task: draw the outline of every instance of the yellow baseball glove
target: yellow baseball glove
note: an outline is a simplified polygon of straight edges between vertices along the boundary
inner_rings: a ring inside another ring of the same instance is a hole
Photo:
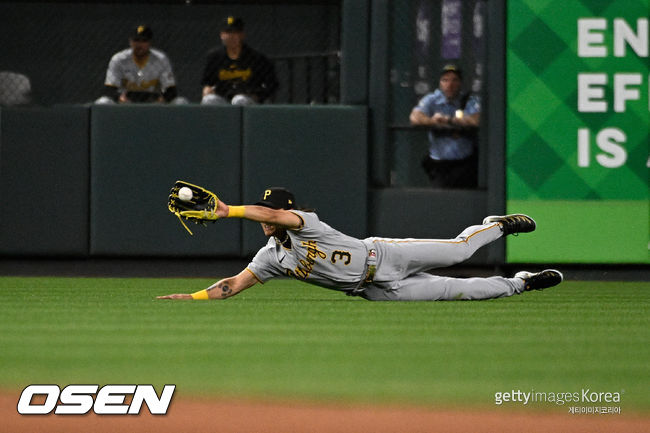
[[[192,235],[193,234],[183,220],[187,220],[199,224],[205,225],[206,222],[214,222],[219,218],[216,213],[218,202],[218,197],[212,192],[202,187],[183,181],[177,180],[173,186],[168,197],[168,207],[169,211],[176,215],[187,231]]]

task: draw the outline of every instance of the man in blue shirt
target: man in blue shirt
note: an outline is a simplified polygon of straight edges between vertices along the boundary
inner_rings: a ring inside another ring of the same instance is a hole
[[[422,163],[431,180],[432,186],[440,188],[476,188],[477,184],[478,161],[477,156],[477,131],[480,121],[480,103],[477,97],[461,93],[462,85],[462,72],[454,65],[446,65],[441,73],[438,89],[424,96],[410,114],[410,121],[412,125],[416,125],[430,127],[429,138],[430,144],[428,156]]]

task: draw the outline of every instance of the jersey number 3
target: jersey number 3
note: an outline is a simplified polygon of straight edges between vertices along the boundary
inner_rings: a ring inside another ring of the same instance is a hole
[[[349,265],[351,261],[351,255],[349,252],[345,251],[336,250],[332,252],[331,257],[331,261],[333,264],[337,263],[337,260],[344,260],[344,265]]]

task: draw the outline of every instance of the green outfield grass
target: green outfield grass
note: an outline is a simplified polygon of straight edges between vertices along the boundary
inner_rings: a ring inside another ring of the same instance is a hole
[[[432,405],[494,407],[494,393],[507,391],[576,392],[586,388],[598,392],[621,392],[621,409],[650,412],[650,290],[648,283],[567,281],[557,288],[504,299],[476,302],[373,303],[293,281],[276,280],[225,301],[158,301],[154,295],[194,291],[208,286],[212,280],[190,279],[5,278],[0,278],[0,388],[21,389],[29,384],[116,383],[177,384],[177,393],[191,394]]]

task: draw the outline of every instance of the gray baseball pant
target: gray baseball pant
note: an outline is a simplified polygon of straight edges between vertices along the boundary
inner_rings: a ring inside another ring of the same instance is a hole
[[[371,238],[363,240],[367,247],[376,251],[377,257],[376,272],[372,283],[367,284],[361,296],[369,300],[405,300],[420,301],[443,300],[478,300],[511,296],[524,290],[524,281],[519,278],[506,278],[498,276],[486,278],[453,278],[433,275],[425,271],[448,266],[463,262],[473,255],[479,248],[494,241],[503,235],[499,224],[492,224],[471,226],[467,228],[454,239],[407,239]]]

